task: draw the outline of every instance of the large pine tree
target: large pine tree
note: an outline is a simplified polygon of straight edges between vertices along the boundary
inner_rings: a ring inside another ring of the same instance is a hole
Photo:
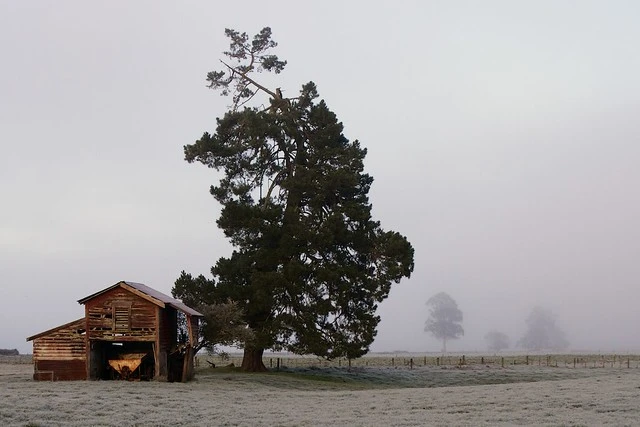
[[[343,126],[319,96],[314,82],[305,84],[296,98],[283,98],[280,89],[272,91],[253,79],[252,71],[281,72],[286,64],[268,51],[277,45],[271,38],[271,29],[265,28],[251,40],[245,33],[225,30],[231,42],[227,56],[238,65],[225,64],[226,70],[208,73],[210,87],[232,97],[233,105],[217,123],[215,134],[206,133],[193,144],[184,147],[187,162],[200,162],[225,174],[219,183],[211,187],[211,193],[223,207],[217,223],[236,249],[230,256],[220,258],[212,269],[213,278],[195,277],[183,272],[174,287],[174,294],[193,304],[207,304],[232,300],[242,309],[246,324],[253,332],[244,344],[243,370],[263,371],[262,354],[265,349],[284,349],[301,354],[314,354],[326,358],[341,357],[356,358],[366,353],[375,336],[380,317],[376,315],[377,304],[388,296],[391,284],[409,276],[413,269],[413,248],[405,237],[396,232],[384,231],[372,217],[368,194],[373,178],[364,172],[365,149],[356,141],[350,142],[343,134]],[[268,107],[247,106],[268,95]]]

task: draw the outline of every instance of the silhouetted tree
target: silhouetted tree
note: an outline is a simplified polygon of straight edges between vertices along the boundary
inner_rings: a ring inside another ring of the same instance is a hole
[[[271,28],[265,28],[250,40],[246,33],[226,29],[230,45],[223,71],[212,71],[206,76],[210,87],[232,97],[232,106],[218,122],[214,135],[206,133],[193,144],[184,147],[185,159],[190,163],[196,161],[223,173],[223,177],[210,192],[223,207],[217,223],[235,247],[230,257],[221,257],[212,268],[213,279],[183,274],[176,283],[175,293],[181,298],[189,297],[209,304],[231,300],[242,310],[244,324],[254,333],[244,343],[243,369],[251,371],[266,370],[261,358],[265,349],[285,349],[300,354],[312,354],[328,358],[340,357],[355,358],[365,354],[373,341],[380,318],[375,313],[378,304],[388,296],[391,284],[409,276],[414,266],[412,245],[400,233],[384,230],[372,217],[368,194],[373,178],[364,172],[365,149],[356,141],[350,142],[343,134],[343,125],[320,97],[313,82],[303,85],[298,96],[284,99],[281,89],[271,90],[254,80],[253,73],[263,71],[280,73],[287,63],[269,52],[276,44],[271,38]],[[261,106],[248,107],[250,100]]]
[[[564,332],[556,325],[556,316],[552,311],[539,307],[535,307],[526,320],[527,330],[524,336],[519,340],[518,344],[522,347],[529,350],[561,350],[566,348],[569,344]]]
[[[447,293],[441,292],[431,297],[426,303],[429,308],[429,316],[425,324],[425,331],[430,333],[435,337],[442,340],[443,344],[442,352],[446,353],[446,348],[447,340],[452,339],[456,339],[465,334],[461,324],[463,318],[463,314],[458,308],[457,303]]]
[[[487,344],[487,348],[491,351],[496,352],[509,348],[510,343],[509,339],[507,335],[503,333],[498,331],[492,330],[485,335],[485,340]]]

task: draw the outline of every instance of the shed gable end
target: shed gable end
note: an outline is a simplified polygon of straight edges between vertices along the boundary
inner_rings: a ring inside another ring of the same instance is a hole
[[[86,301],[85,305],[88,339],[93,340],[122,341],[155,341],[157,332],[157,305],[142,297],[122,287],[115,287]]]

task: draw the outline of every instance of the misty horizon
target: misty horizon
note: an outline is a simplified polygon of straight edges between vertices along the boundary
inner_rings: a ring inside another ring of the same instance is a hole
[[[202,2],[186,5],[135,3],[124,6],[78,2],[5,2],[0,5],[0,39],[5,65],[0,72],[0,139],[4,153],[0,158],[0,278],[5,300],[0,347],[32,353],[27,337],[84,316],[77,300],[123,280],[143,283],[168,295],[181,270],[206,276],[217,259],[231,253],[231,246],[215,223],[221,209],[208,192],[221,174],[184,161],[183,147],[213,129],[231,101],[206,88],[205,73],[218,68],[221,53],[228,48],[225,27],[253,34],[266,25],[272,28],[278,55],[289,64],[278,76],[260,75],[268,87],[281,87],[286,96],[294,96],[305,82],[315,81],[320,95],[344,125],[344,136],[368,149],[364,171],[375,178],[368,198],[383,228],[404,234],[415,248],[415,270],[410,278],[392,286],[390,296],[379,306],[380,324],[371,352],[439,352],[442,343],[424,331],[428,299],[439,292],[449,293],[463,313],[464,337],[447,342],[448,353],[486,352],[485,334],[493,329],[507,334],[514,346],[526,331],[525,319],[536,305],[552,311],[570,343],[567,351],[639,353],[640,344],[631,331],[639,321],[640,193],[632,189],[640,179],[640,122],[640,58],[637,53],[639,3],[621,1],[546,3],[490,0],[486,2],[405,2],[392,6],[357,3],[252,3],[250,15],[238,14],[234,6]]]

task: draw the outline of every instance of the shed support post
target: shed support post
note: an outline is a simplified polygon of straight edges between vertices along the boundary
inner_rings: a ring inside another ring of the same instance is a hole
[[[194,354],[193,347],[195,343],[195,339],[192,326],[192,319],[191,315],[187,314],[186,318],[188,341],[183,361],[182,382],[186,382],[192,379],[193,375],[193,364]]]

